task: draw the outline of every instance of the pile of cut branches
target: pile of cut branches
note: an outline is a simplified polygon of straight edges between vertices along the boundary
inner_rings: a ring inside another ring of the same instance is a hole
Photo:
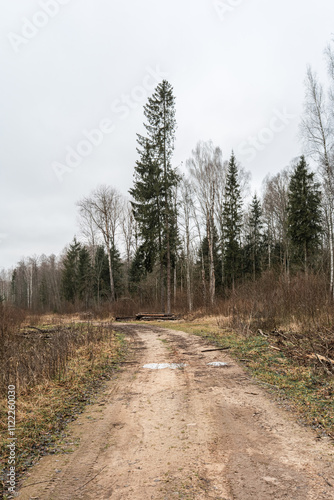
[[[282,351],[288,357],[292,358],[300,364],[304,366],[312,365],[314,369],[322,370],[330,375],[334,375],[334,331],[323,326],[321,330],[303,333],[289,332],[284,332],[280,330],[274,330],[266,334],[262,330],[258,330],[258,333],[265,337],[270,344],[270,348]]]

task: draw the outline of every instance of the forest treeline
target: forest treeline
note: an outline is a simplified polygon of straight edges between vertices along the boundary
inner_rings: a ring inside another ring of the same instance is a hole
[[[198,142],[182,173],[172,165],[176,125],[175,99],[172,86],[165,80],[157,86],[144,108],[146,135],[137,135],[137,159],[134,171],[134,181],[127,198],[120,194],[115,186],[103,185],[96,188],[86,197],[76,202],[80,222],[80,235],[71,242],[60,255],[29,257],[19,262],[14,270],[3,270],[0,275],[0,299],[37,312],[83,310],[105,307],[112,311],[129,311],[139,307],[169,312],[173,310],[191,311],[204,306],[214,307],[217,301],[228,298],[247,283],[256,283],[268,274],[274,288],[275,281],[288,284],[298,276],[318,276],[327,301],[334,295],[334,241],[333,226],[334,202],[334,47],[332,42],[325,50],[329,81],[324,86],[312,69],[308,68],[305,83],[305,102],[300,131],[304,153],[279,173],[265,177],[261,194],[249,194],[249,176],[232,151],[226,158],[220,148],[211,142]]]

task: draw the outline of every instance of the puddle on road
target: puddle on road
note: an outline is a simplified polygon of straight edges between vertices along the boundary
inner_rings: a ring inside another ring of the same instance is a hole
[[[182,369],[184,368],[188,365],[184,363],[151,363],[143,365],[143,368],[154,370],[167,369],[165,368],[176,369]],[[210,362],[212,363],[207,363],[208,366],[219,367],[226,366],[224,367],[229,366],[229,364],[225,362]]]
[[[178,363],[149,363],[151,364],[146,364],[142,367],[145,368],[155,370],[163,369],[167,368],[174,369],[181,369],[187,366],[186,364],[182,363],[176,364]]]
[[[212,363],[207,363],[208,366],[212,366],[216,367],[223,366],[229,366],[228,363],[224,362],[210,362]]]

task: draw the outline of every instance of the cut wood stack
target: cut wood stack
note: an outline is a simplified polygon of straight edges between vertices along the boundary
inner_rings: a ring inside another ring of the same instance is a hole
[[[136,314],[136,320],[149,321],[160,321],[158,320],[165,321],[175,320],[177,319],[175,315],[174,314],[156,313],[140,313]]]
[[[131,317],[116,317],[115,320],[120,322],[125,321],[123,322],[130,321],[170,321],[178,319],[174,314],[156,313],[139,313],[135,315],[137,316]]]

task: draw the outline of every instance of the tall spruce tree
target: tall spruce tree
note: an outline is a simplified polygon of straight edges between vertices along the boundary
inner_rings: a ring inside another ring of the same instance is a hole
[[[163,312],[165,308],[165,276],[167,288],[167,312],[171,312],[171,271],[173,259],[173,254],[176,250],[177,234],[175,206],[173,202],[173,195],[178,181],[178,177],[171,164],[174,143],[176,123],[175,118],[175,99],[172,86],[165,80],[159,84],[145,106],[143,111],[148,123],[144,123],[147,133],[147,138],[138,134],[137,138],[138,146],[137,150],[139,157],[135,167],[135,174],[134,187],[129,191],[134,200],[132,204],[135,218],[137,222],[141,239],[141,244],[136,256],[137,262],[141,255],[144,259],[145,268],[149,273],[152,269],[157,259],[160,264],[161,298],[161,305]]]
[[[89,252],[86,247],[82,247],[79,252],[78,269],[77,281],[78,295],[80,299],[84,302],[86,308],[88,308],[91,299],[93,294],[93,283],[94,285],[93,276],[93,269]]]
[[[96,248],[94,265],[95,279],[94,293],[97,301],[97,304],[100,305],[101,299],[107,299],[110,295],[110,278],[108,257],[103,246],[101,245]]]
[[[261,271],[261,261],[263,246],[263,240],[262,227],[263,229],[262,212],[261,204],[256,194],[255,194],[252,200],[249,211],[248,228],[246,239],[246,246],[245,250],[246,256],[246,260],[245,271],[252,274],[254,281]]]
[[[61,284],[62,286],[62,294],[65,300],[74,304],[75,300],[77,297],[79,287],[78,278],[78,270],[79,258],[81,247],[80,243],[74,238],[72,245],[71,243],[68,250],[67,250],[65,258],[63,262],[63,267]]]
[[[241,211],[242,203],[238,178],[238,169],[233,151],[228,166],[225,190],[225,199],[223,211],[224,263],[224,280],[229,287],[230,285],[234,291],[235,281],[240,274],[241,260],[240,237],[242,221],[242,213]]]
[[[116,246],[113,245],[110,252],[111,254],[111,260],[114,278],[115,294],[117,300],[121,295],[124,290],[124,284],[123,267],[120,253]]]
[[[140,159],[136,161],[134,187],[129,191],[135,201],[132,204],[135,219],[138,224],[139,234],[141,241],[136,253],[136,261],[140,258],[143,260],[144,267],[147,272],[152,272],[157,254],[161,254],[162,242],[162,204],[161,195],[161,169],[158,164],[154,159],[153,147],[150,143],[149,139],[138,135],[138,142],[139,146],[137,150]]]
[[[291,241],[294,256],[297,261],[303,261],[303,265],[306,273],[311,258],[314,254],[320,242],[321,222],[321,214],[320,205],[321,197],[319,189],[319,185],[314,182],[314,173],[310,172],[304,156],[302,156],[291,177],[289,185],[288,198],[288,235]]]

